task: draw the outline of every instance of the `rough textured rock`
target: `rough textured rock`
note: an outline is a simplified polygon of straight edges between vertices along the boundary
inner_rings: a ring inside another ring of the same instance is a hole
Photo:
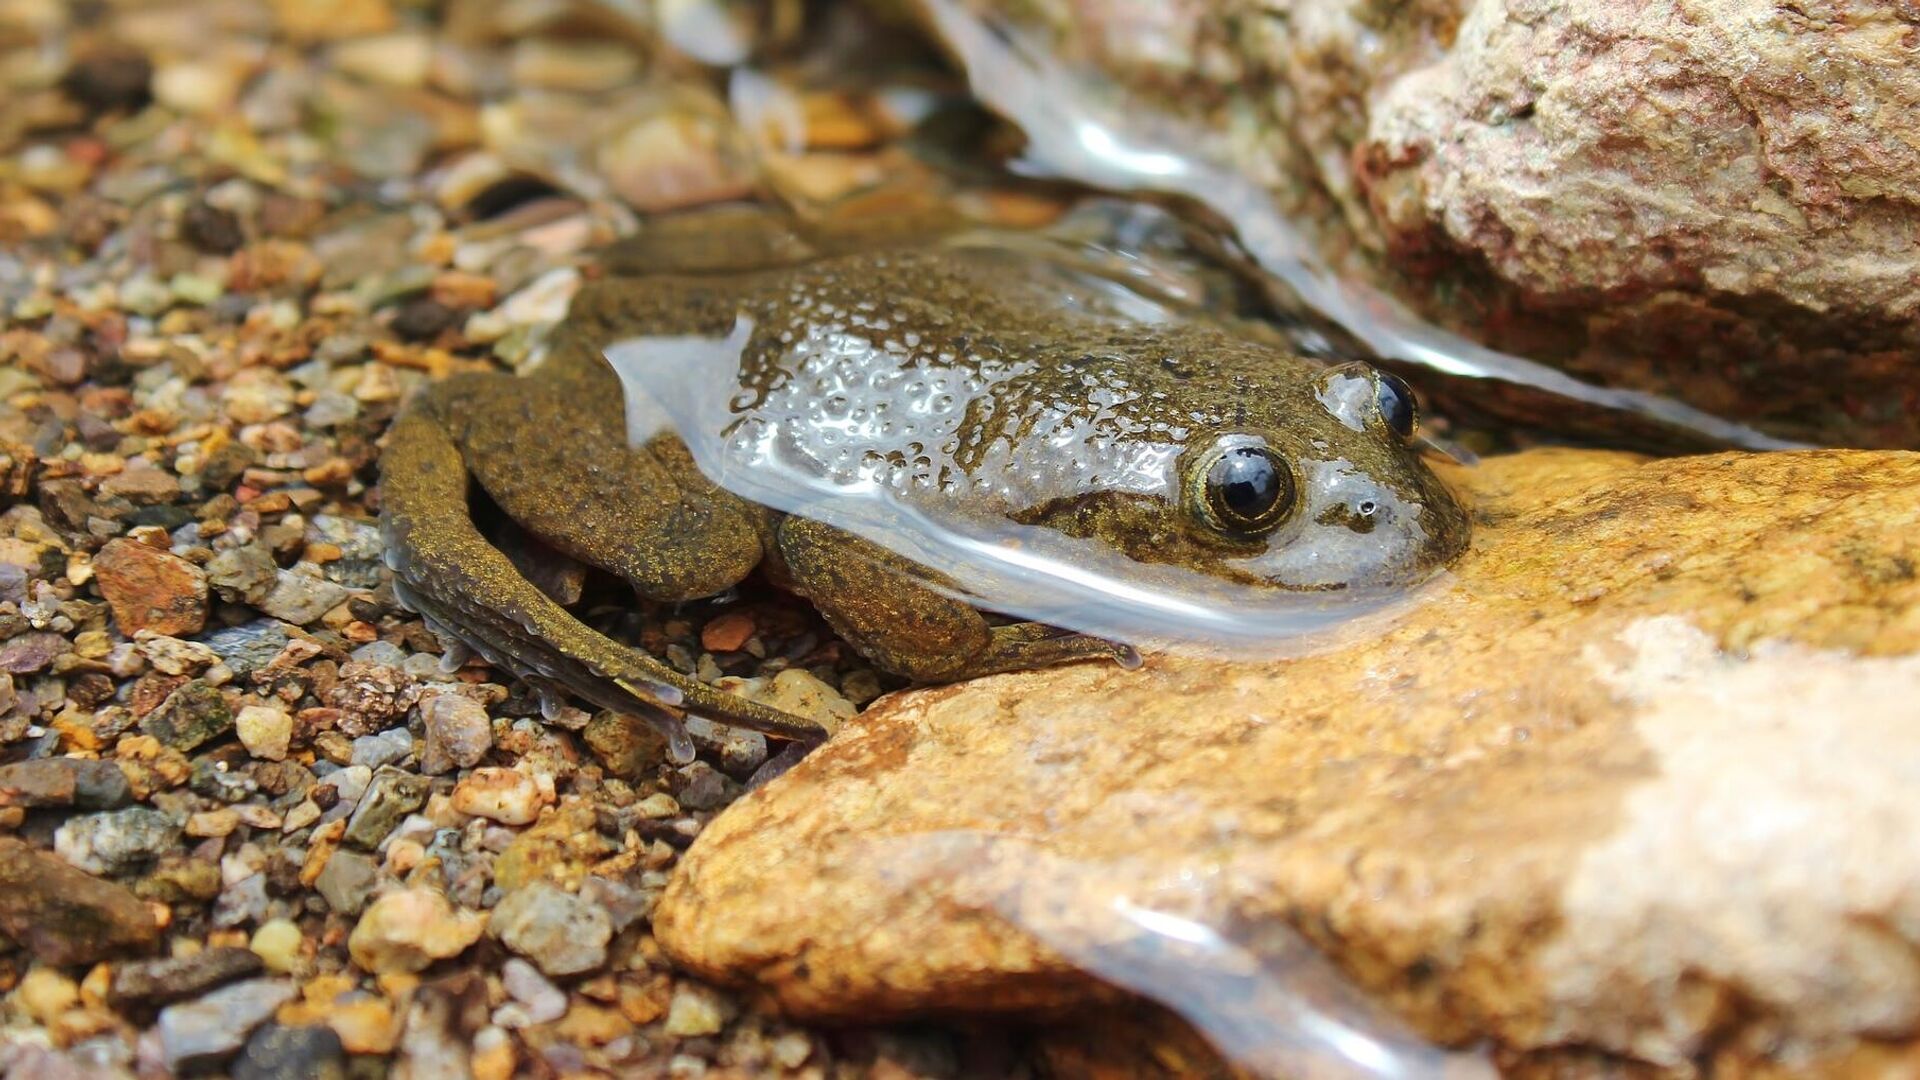
[[[553,976],[574,975],[594,969],[605,963],[607,944],[612,934],[610,919],[603,910],[546,882],[536,882],[507,894],[494,909],[487,930],[512,950],[530,959],[544,974]]]
[[[156,1024],[164,1062],[171,1070],[178,1072],[219,1062],[243,1047],[251,1031],[267,1020],[281,1004],[296,995],[294,984],[283,980],[258,979],[217,990],[196,1000],[171,1006],[161,1011]]]
[[[198,995],[235,980],[258,974],[263,966],[259,957],[249,950],[235,947],[213,947],[185,956],[163,958],[120,965],[113,970],[107,999],[115,1005],[163,1005]]]
[[[144,628],[170,637],[196,633],[204,626],[208,599],[206,572],[177,556],[129,539],[116,539],[106,544],[92,562],[101,594],[107,600],[120,627],[129,636]]]
[[[1116,969],[1171,951],[1188,974],[1206,967],[1122,914],[1143,909],[1198,920],[1269,962],[1299,933],[1426,1036],[1570,1066],[1586,1054],[1683,1071],[1702,1053],[1738,1061],[1851,1053],[1859,1040],[1911,1032],[1920,1021],[1920,861],[1904,838],[1920,826],[1920,727],[1913,724],[1920,677],[1920,455],[1842,452],[1643,461],[1626,455],[1536,450],[1458,472],[1476,507],[1476,541],[1450,577],[1398,618],[1347,629],[1318,652],[1265,665],[1160,656],[1136,673],[1094,663],[903,695],[850,722],[832,743],[719,817],[688,853],[656,913],[655,933],[671,954],[714,978],[754,982],[788,1010],[828,1018],[1079,1005],[1111,994],[1067,957]],[[1248,999],[1244,980],[1221,978],[1173,1003],[1219,1010]]]
[[[1920,70],[1912,62],[1916,21],[1910,3],[1784,6],[1760,0],[1613,4],[1605,0],[1336,0],[1330,3],[1200,0],[1161,4],[994,2],[981,5],[1043,29],[1050,52],[1099,71],[1136,98],[1184,117],[1210,155],[1259,180],[1338,262],[1387,282],[1434,318],[1505,349],[1561,363],[1607,381],[1677,393],[1706,408],[1755,419],[1781,432],[1882,445],[1920,446],[1920,420],[1905,404],[1920,361],[1920,180]]]
[[[383,895],[361,916],[349,939],[349,950],[355,962],[365,969],[377,973],[421,971],[436,960],[458,955],[482,935],[487,922],[485,915],[455,909],[442,894],[427,888],[413,888]]]
[[[12,837],[0,837],[0,930],[46,963],[63,966],[91,963],[120,952],[146,948],[156,940],[160,931],[150,910],[125,888],[93,877],[49,853],[40,852]]]
[[[43,758],[0,765],[0,807],[75,807],[86,810],[107,810],[124,806],[131,799],[131,789],[122,770],[112,762],[72,758]]]

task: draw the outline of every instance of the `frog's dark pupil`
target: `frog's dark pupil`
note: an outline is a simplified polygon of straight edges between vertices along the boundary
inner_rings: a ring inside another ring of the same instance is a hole
[[[1215,461],[1208,471],[1207,484],[1215,511],[1226,525],[1238,528],[1259,527],[1271,523],[1290,496],[1291,479],[1270,451],[1256,447],[1240,447],[1228,450]]]
[[[1411,438],[1416,423],[1415,400],[1410,387],[1398,377],[1386,372],[1380,372],[1377,380],[1376,401],[1383,418],[1391,430],[1403,438]]]

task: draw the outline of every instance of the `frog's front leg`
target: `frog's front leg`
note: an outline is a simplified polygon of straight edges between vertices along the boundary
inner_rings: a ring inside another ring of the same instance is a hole
[[[943,682],[1087,659],[1109,659],[1131,667],[1140,662],[1132,647],[1031,622],[994,626],[976,609],[927,585],[927,573],[899,555],[838,529],[798,517],[783,518],[777,532],[780,555],[793,586],[806,595],[838,634],[883,670],[921,682]]]
[[[817,724],[717,690],[681,674],[652,657],[592,630],[538,589],[473,525],[468,504],[469,474],[459,448],[436,409],[439,386],[396,421],[382,460],[383,527],[398,596],[421,614],[504,669],[559,685],[594,704],[647,718],[669,736],[676,758],[690,758],[691,745],[677,719],[683,710],[798,741],[819,742],[826,734]]]

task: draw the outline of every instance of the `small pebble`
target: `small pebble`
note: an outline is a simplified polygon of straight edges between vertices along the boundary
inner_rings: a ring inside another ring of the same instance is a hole
[[[537,819],[542,802],[540,787],[531,776],[517,770],[502,768],[480,768],[474,770],[456,785],[452,798],[453,808],[464,814],[488,819],[505,825],[527,825]]]
[[[293,725],[292,717],[283,709],[272,706],[249,705],[242,708],[235,718],[236,733],[250,755],[258,759],[272,761],[283,761],[288,753]]]
[[[558,988],[529,963],[517,957],[511,957],[504,963],[501,974],[503,986],[509,995],[524,1008],[522,1015],[516,1018],[520,1023],[501,1026],[532,1026],[557,1020],[566,1013],[568,1002],[566,993]]]
[[[280,1005],[294,996],[295,988],[288,980],[258,979],[229,986],[190,1002],[172,1005],[161,1011],[156,1024],[165,1065],[176,1073],[217,1064],[242,1047],[253,1029],[270,1018]]]
[[[687,1038],[713,1035],[719,1033],[733,1013],[733,1004],[717,991],[683,978],[675,983],[665,1026],[666,1033],[674,1037]]]
[[[299,926],[288,918],[268,920],[256,930],[249,941],[249,949],[262,960],[267,970],[279,974],[292,974],[301,965],[303,936]]]
[[[92,560],[97,587],[109,605],[121,630],[130,636],[142,628],[173,637],[195,634],[203,627],[207,613],[208,591],[206,574],[200,568],[176,556],[130,539],[110,540]]]
[[[430,694],[423,699],[419,709],[425,732],[425,741],[421,762],[422,771],[430,775],[437,775],[458,768],[469,768],[478,764],[492,746],[491,724],[485,708],[472,699],[460,694]]]
[[[345,841],[370,850],[376,848],[402,819],[425,803],[430,784],[427,779],[386,765],[375,772],[348,823],[345,833]]]
[[[117,1006],[135,1005],[158,1006],[201,995],[219,986],[260,973],[263,966],[259,958],[249,950],[229,947],[211,947],[184,956],[130,962],[114,966],[107,998]]]
[[[182,835],[182,828],[164,813],[144,806],[136,806],[121,810],[80,816],[69,820],[55,831],[54,850],[60,857],[79,869],[98,874],[120,874],[139,868],[173,847]]]
[[[277,572],[275,584],[256,605],[262,612],[294,625],[306,625],[312,623],[347,599],[351,593],[349,589],[324,579],[283,569]]]
[[[606,946],[612,935],[611,922],[603,911],[543,880],[512,891],[498,903],[488,923],[488,932],[550,976],[574,975],[594,970],[606,962]]]
[[[443,894],[427,888],[414,888],[386,894],[375,901],[360,917],[347,941],[354,962],[371,973],[419,972],[436,960],[458,955],[475,942],[487,928],[487,915],[454,909]]]
[[[329,1028],[321,1025],[290,1027],[268,1024],[255,1031],[231,1069],[233,1080],[347,1080],[346,1054],[338,1036]]]
[[[331,856],[314,881],[315,888],[334,912],[346,915],[358,914],[364,907],[378,877],[378,865],[372,858],[349,850],[337,850]]]

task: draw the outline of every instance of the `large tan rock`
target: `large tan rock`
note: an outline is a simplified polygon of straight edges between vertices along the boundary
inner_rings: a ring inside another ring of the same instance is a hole
[[[899,695],[849,723],[829,745],[713,823],[683,861],[658,910],[655,933],[673,955],[710,977],[755,985],[786,1010],[824,1018],[1072,1007],[1115,996],[1068,957],[1214,1017],[1258,997],[1206,958],[1298,962],[1297,929],[1370,994],[1430,1038],[1458,1045],[1485,1038],[1510,1061],[1632,1060],[1679,1070],[1703,1052],[1738,1061],[1847,1057],[1861,1040],[1911,1038],[1920,1010],[1920,656],[1920,454],[1844,452],[1643,460],[1620,454],[1535,450],[1455,473],[1475,503],[1476,541],[1448,579],[1390,625],[1356,627],[1311,656],[1256,665],[1160,656],[1136,673],[1094,663]],[[1225,935],[1209,952],[1148,931],[1162,915],[1195,921]],[[1291,969],[1322,993],[1328,981],[1309,964]]]
[[[1920,372],[1920,142],[1920,64],[1914,63],[1916,16],[1903,0],[1787,7],[1767,0],[1175,0],[1157,5],[1118,0],[915,0],[923,8],[959,2],[1042,35],[1047,53],[1099,74],[1134,100],[1123,116],[1161,109],[1183,120],[1182,139],[1260,182],[1337,264],[1385,284],[1443,324],[1511,352],[1555,362],[1602,382],[1673,393],[1710,410],[1759,422],[1779,433],[1851,445],[1920,446],[1920,414],[1905,405]]]

